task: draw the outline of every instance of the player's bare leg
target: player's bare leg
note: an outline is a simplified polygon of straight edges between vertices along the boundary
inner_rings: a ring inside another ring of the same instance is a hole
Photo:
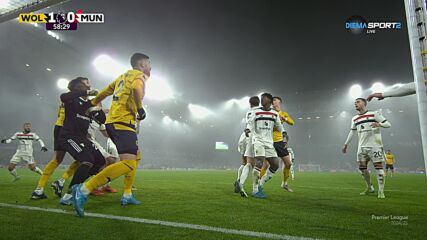
[[[266,159],[263,163],[262,170],[261,168],[260,176],[261,178],[266,174],[267,170],[270,166],[268,161]]]
[[[43,199],[47,198],[45,194],[44,193],[44,189],[46,186],[50,177],[60,164],[62,163],[65,156],[65,151],[55,151],[53,158],[46,166],[43,171],[43,173],[40,178],[38,182],[37,187],[32,194],[32,195],[31,199],[36,200]]]
[[[263,187],[265,183],[272,179],[272,178],[274,174],[277,170],[279,167],[279,161],[280,161],[278,157],[271,157],[273,158],[268,158],[266,159],[268,163],[269,167],[267,168],[266,173],[261,179],[260,182],[260,186]]]
[[[290,192],[293,192],[293,190],[288,187],[288,181],[290,174],[291,170],[292,162],[290,158],[290,155],[288,155],[282,158],[281,158],[284,164],[283,174],[283,178],[281,186],[284,189]]]
[[[260,187],[260,175],[263,164],[264,160],[265,162],[265,157],[261,156],[257,157],[255,157],[255,166],[253,170],[253,176],[255,180],[255,184],[254,189],[255,191],[251,194],[255,197],[260,198],[266,198],[266,196],[263,191],[263,189],[264,188]]]
[[[385,180],[383,164],[382,162],[378,162],[374,163],[374,165],[375,168],[377,173],[378,189],[378,198],[383,199],[381,198],[385,198],[384,191]]]
[[[43,173],[43,171],[39,168],[37,167],[35,163],[30,163],[32,164],[28,164],[29,169],[34,172],[38,173],[40,175],[44,174]]]
[[[20,177],[17,173],[16,168],[16,164],[12,163],[9,163],[8,168],[9,171],[12,176],[14,176],[14,180],[12,181],[16,181],[20,179]]]
[[[367,168],[367,161],[359,161],[359,169],[366,183],[367,188],[366,189],[365,191],[360,193],[360,195],[366,195],[370,193],[374,193],[374,189],[372,184],[369,171]]]

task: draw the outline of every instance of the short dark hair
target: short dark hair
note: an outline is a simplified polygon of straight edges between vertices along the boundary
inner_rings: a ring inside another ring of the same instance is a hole
[[[33,125],[31,123],[27,122],[23,124],[23,126],[28,125]]]
[[[81,83],[84,80],[88,80],[88,78],[84,77],[76,77],[75,79],[71,80],[68,84],[67,88],[71,91],[75,90],[77,85]]]
[[[270,98],[268,99],[272,102],[273,101],[273,97],[272,94],[268,93],[263,93],[261,96],[261,99],[264,97]]]
[[[149,58],[146,54],[140,53],[134,53],[131,57],[130,63],[131,63],[132,68],[136,68],[138,64],[138,62],[144,59],[149,59]]]
[[[249,101],[251,107],[259,106],[260,102],[260,100],[258,96],[254,96],[250,98]]]
[[[356,98],[356,101],[359,100],[363,102],[364,102],[365,106],[367,105],[367,100],[364,98]]]
[[[273,100],[278,99],[282,104],[282,100],[281,97],[277,96],[275,96],[274,95]]]

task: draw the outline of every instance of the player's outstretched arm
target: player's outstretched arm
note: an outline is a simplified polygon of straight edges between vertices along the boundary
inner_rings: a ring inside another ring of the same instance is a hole
[[[48,150],[45,145],[41,138],[35,133],[34,134],[34,140],[38,141],[41,147],[41,151],[45,152],[49,151]]]
[[[65,93],[61,94],[60,97],[61,101],[64,102],[68,102],[80,97],[93,95],[97,93],[97,90],[89,90],[85,91],[72,91]]]
[[[2,139],[1,142],[2,143],[8,144],[12,142],[12,140],[16,140],[17,138],[17,134],[19,133],[15,133],[14,135],[7,139]]]
[[[292,126],[296,123],[295,122],[293,118],[288,114],[290,113],[285,112],[285,119],[284,119],[286,123]]]
[[[416,93],[415,83],[413,82],[409,83],[407,83],[401,86],[396,86],[386,90],[382,93],[374,93],[368,96],[366,100],[370,101],[375,98],[377,98],[379,100],[390,97],[399,97],[404,96],[411,95]]]
[[[95,98],[91,100],[92,105],[96,106],[103,100],[107,97],[113,94],[115,90],[116,80],[115,80],[99,93],[97,94]]]

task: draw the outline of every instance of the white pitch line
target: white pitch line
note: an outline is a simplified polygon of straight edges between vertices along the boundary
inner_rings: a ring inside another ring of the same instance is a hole
[[[255,237],[271,239],[299,240],[315,240],[312,238],[298,237],[294,236],[259,232],[250,231],[215,227],[204,225],[191,224],[185,223],[165,221],[148,219],[131,217],[111,215],[105,214],[95,213],[91,213],[85,212],[85,216],[108,219],[124,221],[140,223],[172,227],[189,229],[222,233],[239,235],[251,237]],[[4,203],[0,203],[0,207],[20,209],[30,210],[71,215],[73,215],[76,213],[63,210],[62,209],[44,208],[30,206],[18,205]]]

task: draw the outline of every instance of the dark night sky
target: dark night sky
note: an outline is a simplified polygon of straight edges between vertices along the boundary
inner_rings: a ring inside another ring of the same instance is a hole
[[[60,92],[55,85],[59,77],[72,78],[79,75],[88,76],[96,88],[103,88],[112,80],[99,74],[93,68],[92,61],[99,54],[106,53],[128,66],[129,56],[134,52],[144,52],[151,56],[153,70],[165,76],[176,93],[180,112],[186,110],[186,103],[196,103],[210,107],[218,105],[229,99],[253,95],[265,90],[285,97],[286,107],[294,117],[315,112],[336,112],[346,109],[353,110],[351,102],[342,101],[336,92],[334,96],[328,95],[334,90],[345,95],[352,84],[359,83],[366,89],[379,80],[387,85],[412,81],[412,70],[403,1],[279,1],[275,0],[241,1],[162,0],[156,1],[93,1],[73,0],[43,11],[76,11],[81,8],[86,12],[100,12],[105,14],[105,24],[80,24],[78,31],[58,32],[65,42],[61,43],[48,36],[44,30],[19,23],[14,20],[0,24],[1,87],[0,92],[1,125],[0,134],[4,136],[13,132],[23,121],[32,120],[44,135],[50,135]],[[384,31],[369,35],[354,35],[345,29],[345,21],[352,15],[359,15],[370,21],[401,21],[403,26],[402,30]],[[301,122],[294,129],[295,134],[308,135],[314,127]],[[235,130],[232,136],[225,136],[228,132],[223,129],[224,136],[216,135],[215,139],[227,139],[231,142],[237,141],[240,129]],[[338,147],[344,139],[349,125],[346,121],[342,126],[340,138],[334,140]],[[397,108],[408,107],[401,102],[389,100],[388,104]],[[415,104],[414,99],[410,97],[405,100],[404,104]],[[418,126],[416,115],[408,125]],[[236,119],[241,119],[245,112],[236,114]],[[166,109],[168,104],[162,104],[158,109]],[[46,66],[52,68],[52,72],[45,71]],[[417,147],[420,140],[418,135],[415,140]],[[420,131],[416,126],[409,132]],[[37,92],[43,99],[34,97]],[[382,106],[376,103],[372,106],[376,108]],[[307,142],[301,137],[302,145]],[[31,67],[25,67],[25,63],[29,63]]]

